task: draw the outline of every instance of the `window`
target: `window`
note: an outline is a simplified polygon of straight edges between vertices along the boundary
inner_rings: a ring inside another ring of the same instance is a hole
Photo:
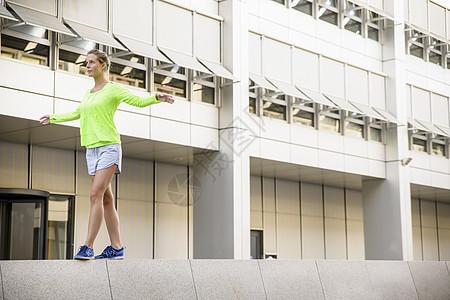
[[[417,151],[424,152],[428,152],[427,142],[427,138],[422,136],[413,136],[412,139],[412,144],[411,149]]]
[[[340,115],[337,113],[325,112],[327,113],[322,113],[319,117],[319,123],[320,129],[338,133],[341,132],[341,126]]]
[[[162,62],[158,61],[156,63],[157,68],[154,72],[154,83],[156,91],[165,93],[170,94],[177,97],[186,98],[187,74],[186,69],[175,65],[168,65]]]
[[[445,157],[446,155],[446,148],[445,141],[439,140],[432,140],[432,146],[431,153],[435,155]]]
[[[424,36],[419,32],[415,30],[411,30],[411,36],[409,39],[409,44],[408,42],[409,48],[409,54],[417,57],[423,59],[424,57]]]
[[[263,257],[263,231],[261,230],[251,230],[251,241],[250,239],[251,245],[251,254],[250,252],[251,259],[262,259]]]
[[[369,128],[369,138],[371,141],[382,142],[383,142],[383,131],[381,126],[372,124]]]
[[[216,86],[214,76],[202,77],[204,74],[200,72],[194,71],[193,94],[193,101],[197,101],[211,104],[215,104],[215,96]]]
[[[372,20],[379,17],[379,15],[373,12],[369,11],[368,12],[367,32],[367,37],[370,39],[377,41],[381,40],[380,39],[380,21],[370,21]]]
[[[263,99],[263,116],[280,120],[286,120],[286,96],[284,95],[279,95],[275,96],[265,96]],[[270,95],[274,93],[274,91],[267,90],[268,94]]]
[[[98,49],[98,44],[90,41],[80,40],[70,41],[74,38],[61,34],[59,34],[59,42],[62,43],[59,49],[58,69],[63,70],[74,73],[87,75],[87,69],[85,65],[86,55],[89,50],[94,49]]]
[[[361,15],[362,7],[358,6],[352,2],[346,1],[345,13],[344,14],[343,27],[348,30],[360,35],[362,34],[362,22]]]
[[[428,50],[428,58],[429,62],[431,62],[440,66],[442,66],[442,42],[441,42],[438,40],[431,37],[430,38],[430,44]]]
[[[312,15],[313,10],[312,9],[313,5],[312,0],[294,0],[291,5],[292,8],[294,9],[302,12],[309,15]]]
[[[249,89],[249,112],[252,114],[257,114],[257,89],[255,88]],[[251,80],[249,78],[249,87],[255,87],[255,83]]]
[[[109,75],[110,80],[116,82],[126,85],[143,88],[146,88],[146,71],[145,58],[141,56],[119,50],[113,48],[111,54],[112,58],[111,61],[111,65]]]
[[[364,121],[364,117],[358,116],[351,112],[347,112],[347,117],[345,121],[345,130],[344,132],[346,136],[348,136],[365,139]]]
[[[337,0],[319,0],[318,4],[319,4],[318,18],[329,23],[336,25],[338,24],[338,15]]]
[[[314,104],[312,103],[303,103],[296,99],[292,107],[292,113],[293,123],[304,125],[304,126],[315,127],[315,115]]]
[[[272,1],[282,4],[284,4],[284,0],[272,0]]]
[[[51,195],[48,201],[48,235],[47,240],[48,246],[46,259],[65,259],[72,258],[73,252],[73,224],[74,202],[73,196]]]
[[[48,31],[39,27],[37,27],[26,25],[20,25],[11,30],[5,29],[1,34],[1,56],[7,57],[20,60],[39,65],[49,66],[49,48],[50,44],[48,40]]]

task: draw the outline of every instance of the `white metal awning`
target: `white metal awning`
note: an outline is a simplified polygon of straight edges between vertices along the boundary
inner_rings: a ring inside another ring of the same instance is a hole
[[[439,135],[445,135],[445,132],[444,132],[434,125],[428,122],[420,120],[415,120],[418,122],[424,126],[424,127],[428,129],[429,132]]]
[[[26,8],[19,5],[8,3],[8,4],[19,17],[25,24],[40,27],[49,30],[61,33],[72,36],[76,36],[54,16],[49,14],[32,9]]]
[[[410,118],[408,118],[408,122],[411,126],[413,130],[414,129],[426,132],[430,132],[430,130],[420,123],[414,119]]]
[[[332,107],[336,107],[337,106],[320,93],[318,92],[296,86],[303,94],[314,102],[320,104],[321,104]]]
[[[108,46],[110,46],[122,50],[126,50],[121,44],[114,39],[114,37],[107,32],[96,28],[80,24],[79,23],[64,19],[64,22],[69,25],[76,34],[83,39]]]
[[[367,116],[373,118],[385,121],[389,121],[373,109],[371,107],[358,103],[350,101],[348,102],[351,104],[361,111]]]
[[[232,73],[225,68],[225,67],[218,63],[209,61],[201,58],[197,58],[203,65],[216,75],[220,77],[232,80],[235,80],[235,78]]]
[[[156,47],[150,44],[143,42],[130,38],[120,35],[114,34],[114,36],[124,44],[132,53],[161,61],[166,62],[170,62]]]
[[[159,48],[161,52],[162,52],[175,64],[181,67],[198,71],[209,74],[213,73],[210,71],[201,64],[200,63],[195,57],[170,50],[162,48]]]
[[[335,104],[340,109],[363,115],[363,113],[358,109],[347,101],[338,97],[333,96],[325,94],[324,94],[327,98]]]
[[[391,123],[400,124],[402,123],[395,117],[387,111],[385,110],[373,107],[372,108],[376,111]]]
[[[15,21],[18,21],[17,18],[12,15],[5,7],[0,4],[0,17],[3,18]]]
[[[438,128],[445,133],[447,137],[450,137],[450,128],[439,125],[434,125]]]
[[[292,85],[279,81],[269,78],[266,79],[280,91],[284,94],[290,96],[297,98],[303,99],[307,98],[307,97]]]
[[[277,88],[268,81],[263,77],[262,76],[250,73],[249,74],[249,78],[258,86],[267,89],[275,91],[277,91]]]

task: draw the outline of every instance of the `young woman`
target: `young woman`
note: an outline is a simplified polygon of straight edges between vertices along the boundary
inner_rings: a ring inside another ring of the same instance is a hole
[[[110,60],[104,52],[95,49],[89,51],[86,59],[88,75],[94,79],[94,88],[87,91],[79,107],[73,112],[59,114],[45,115],[39,120],[43,124],[56,123],[80,119],[80,125],[81,145],[87,147],[86,156],[88,172],[92,181],[92,189],[90,195],[90,211],[87,238],[73,259],[90,259],[94,258],[93,244],[100,228],[103,216],[104,216],[111,243],[101,254],[94,257],[98,259],[111,258],[120,259],[124,258],[124,249],[121,244],[118,215],[114,205],[114,199],[111,187],[112,175],[121,173],[121,164],[122,158],[120,136],[112,119],[121,101],[137,107],[142,107],[161,102],[174,103],[173,97],[169,95],[160,93],[147,97],[140,97],[132,95],[129,91],[118,84],[108,81],[108,72],[110,65]]]

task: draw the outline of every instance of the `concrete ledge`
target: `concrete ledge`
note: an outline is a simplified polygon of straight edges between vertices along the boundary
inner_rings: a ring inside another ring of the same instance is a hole
[[[191,260],[192,272],[197,293],[198,299],[266,299],[265,292],[257,260]]]
[[[0,261],[2,277],[4,299],[66,299],[70,298],[85,299],[111,299],[111,295],[105,261],[79,261],[36,260],[32,261]]]
[[[0,261],[2,288],[0,299],[239,299],[450,299],[450,262],[431,262],[315,260],[126,260],[120,261],[103,260],[97,261]]]
[[[349,261],[327,260],[316,260],[319,274],[326,299],[375,299],[374,293],[370,281],[367,269],[364,261]]]
[[[377,299],[418,299],[418,298],[407,262],[401,261],[366,261],[366,264],[374,294]]]
[[[449,271],[447,268],[446,262],[422,262],[410,261],[409,265],[414,284],[420,299],[450,299],[450,278]]]
[[[259,263],[262,277],[268,300],[269,299],[325,299],[317,270],[316,263],[314,260],[261,260]]]
[[[193,280],[190,264],[189,260],[127,260],[123,261],[113,260],[108,260],[107,265],[109,274],[111,289],[111,294],[114,299],[125,299],[129,298],[142,299],[195,299],[196,295]]]

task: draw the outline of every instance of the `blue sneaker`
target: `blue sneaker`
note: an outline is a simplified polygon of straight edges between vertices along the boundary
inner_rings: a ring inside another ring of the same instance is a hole
[[[123,247],[120,249],[116,249],[111,246],[107,246],[104,250],[100,255],[95,256],[95,259],[123,259],[124,257],[124,247]]]
[[[84,245],[80,247],[78,252],[74,257],[74,259],[85,260],[89,260],[94,258],[94,250],[90,248],[85,245]]]

